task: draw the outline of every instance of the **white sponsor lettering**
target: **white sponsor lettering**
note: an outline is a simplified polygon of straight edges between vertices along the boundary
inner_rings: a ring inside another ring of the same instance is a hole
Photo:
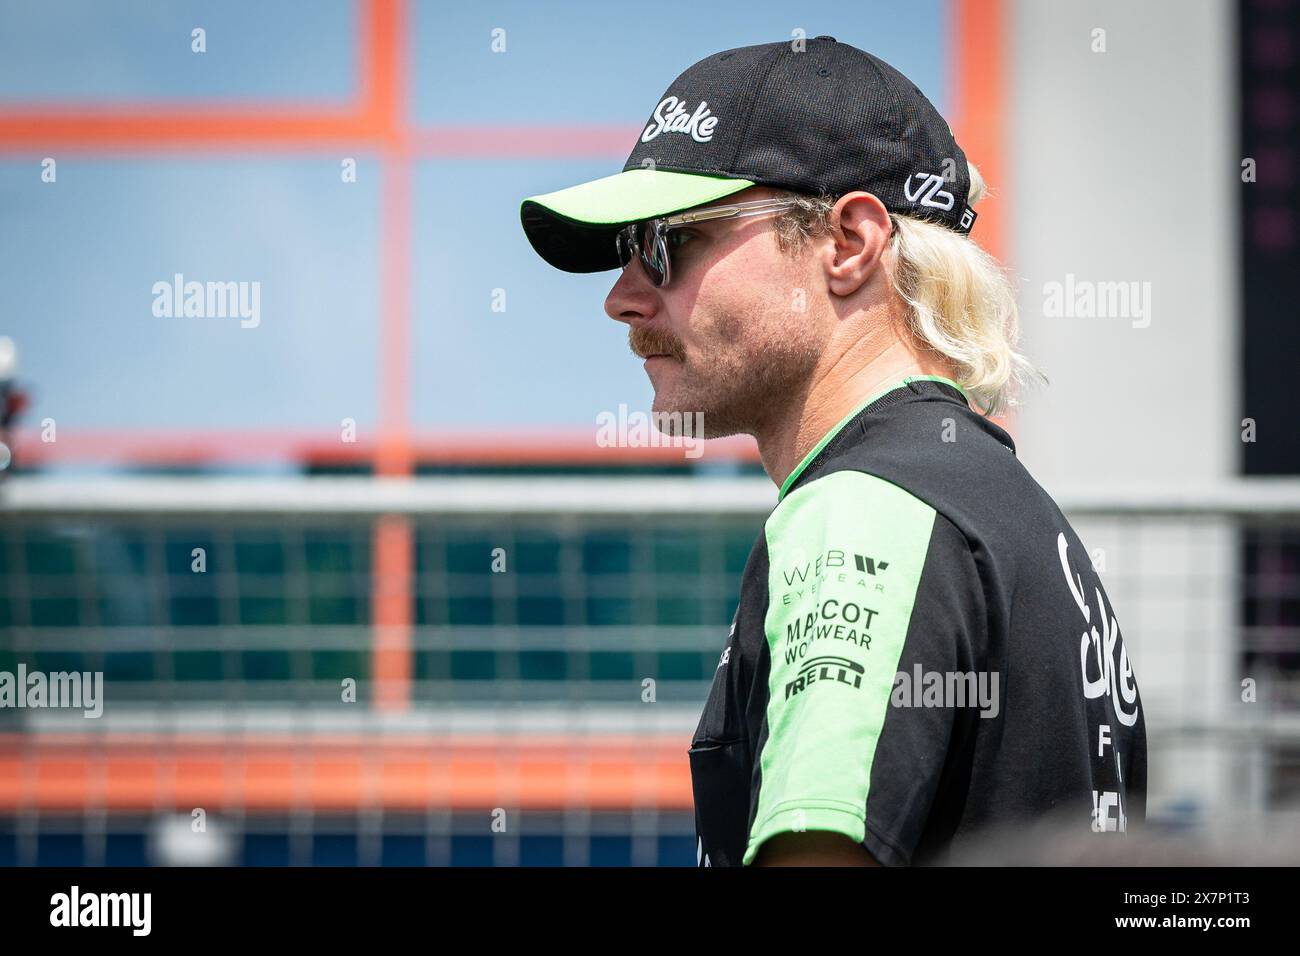
[[[693,113],[688,113],[685,102],[674,96],[668,96],[659,103],[653,114],[653,121],[642,134],[641,142],[647,142],[666,132],[670,133],[677,132],[688,134],[697,142],[709,142],[719,119],[708,109],[706,101],[701,101]]]

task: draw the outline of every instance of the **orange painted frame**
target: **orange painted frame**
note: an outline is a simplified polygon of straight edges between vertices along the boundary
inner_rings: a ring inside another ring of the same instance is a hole
[[[211,734],[160,735],[154,734],[58,734],[33,740],[26,734],[0,734],[0,814],[21,812],[34,806],[44,811],[188,812],[192,807],[253,812],[305,808],[338,812],[374,808],[420,811],[435,807],[462,812],[496,806],[537,810],[654,808],[663,811],[688,811],[692,802],[685,743],[675,736],[606,735],[573,737],[538,735],[505,738],[491,735],[455,736],[435,740],[349,735],[263,735],[234,738]]]

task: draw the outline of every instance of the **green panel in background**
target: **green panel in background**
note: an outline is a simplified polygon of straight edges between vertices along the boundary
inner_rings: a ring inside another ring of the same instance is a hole
[[[291,655],[288,651],[242,651],[240,655],[242,679],[251,681],[268,680],[286,681],[293,677]]]
[[[453,651],[451,655],[451,663],[450,672],[453,680],[493,680],[497,678],[495,654],[491,652],[481,651]]]
[[[523,651],[518,654],[519,677],[524,680],[563,681],[568,677],[568,655],[562,651]]]
[[[178,627],[201,626],[214,626],[222,623],[219,602],[215,596],[201,595],[173,596],[168,603],[170,623]]]
[[[452,597],[448,601],[448,624],[455,626],[480,626],[494,623],[494,602],[491,597],[482,595]]]
[[[623,681],[633,679],[636,675],[636,655],[629,651],[594,651],[589,654],[589,677],[595,681]]]
[[[561,572],[562,549],[562,541],[557,535],[538,532],[516,531],[513,553],[508,555],[507,569],[522,575],[545,574],[543,575],[557,575]]]
[[[558,595],[549,596],[522,596],[517,599],[516,606],[517,623],[522,626],[554,626],[566,624],[566,601]]]
[[[311,677],[315,680],[342,680],[350,677],[360,681],[369,680],[371,656],[368,649],[341,651],[315,651],[311,653]]]
[[[716,663],[717,654],[715,649],[704,652],[659,652],[656,656],[657,672],[656,676],[659,680],[670,681],[701,681],[711,676]]]
[[[33,627],[67,628],[72,627],[79,627],[83,624],[80,603],[71,596],[65,597],[34,597],[29,601],[31,623]]]
[[[655,574],[698,574],[702,570],[701,551],[703,540],[701,535],[698,531],[686,529],[650,531]]]
[[[588,597],[585,603],[586,623],[591,626],[625,626],[640,622],[635,621],[633,601],[625,598],[610,598]]]
[[[51,529],[45,528],[28,528],[25,533],[24,550],[24,559],[26,571],[30,575],[74,575],[78,568],[77,554],[78,550],[76,540]]]
[[[156,679],[155,668],[156,654],[148,651],[109,651],[104,654],[103,672],[105,683],[122,682],[149,682]]]
[[[204,650],[200,651],[179,651],[173,652],[172,666],[174,679],[178,681],[196,681],[205,682],[220,681],[225,678],[223,656],[219,651]]]
[[[629,534],[621,531],[603,530],[588,533],[582,543],[582,572],[593,575],[628,574],[632,569],[632,546]]]
[[[168,529],[164,534],[163,543],[165,573],[174,578],[188,579],[209,576],[219,572],[229,572],[235,569],[221,567],[221,561],[223,556],[219,554],[215,536],[211,530],[202,528],[182,529]],[[202,575],[193,570],[197,556],[193,553],[197,549],[203,549],[206,570]]]
[[[370,615],[368,595],[355,595],[344,593],[338,593],[336,588],[331,588],[322,593],[309,589],[308,604],[308,623],[315,625],[355,625],[368,623]]]

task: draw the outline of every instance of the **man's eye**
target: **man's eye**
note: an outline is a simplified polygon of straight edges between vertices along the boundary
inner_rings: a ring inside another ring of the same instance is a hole
[[[689,230],[675,230],[668,235],[668,243],[670,249],[675,250],[686,244],[689,239],[693,238],[694,234]]]

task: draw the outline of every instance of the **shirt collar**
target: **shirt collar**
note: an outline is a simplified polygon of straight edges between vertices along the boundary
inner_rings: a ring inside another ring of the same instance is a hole
[[[894,390],[907,387],[918,381],[932,381],[946,384],[956,388],[968,402],[970,397],[962,386],[949,378],[933,375],[916,375],[906,377],[901,381],[872,395],[860,403],[826,433],[796,466],[782,484],[778,496],[779,503],[797,479],[828,444],[855,418],[873,403]]]

